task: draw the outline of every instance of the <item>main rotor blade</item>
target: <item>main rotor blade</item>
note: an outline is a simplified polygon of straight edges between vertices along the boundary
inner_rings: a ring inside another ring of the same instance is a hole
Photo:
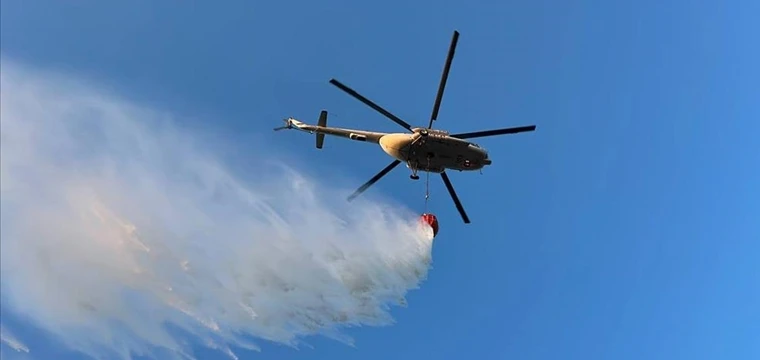
[[[406,129],[412,131],[412,126],[404,121],[368,99],[358,93],[354,90],[341,83],[335,79],[331,79],[330,83],[344,91],[362,102],[375,110],[379,112]]]
[[[474,138],[490,136],[508,134],[513,134],[517,133],[534,131],[536,128],[535,124],[534,125],[526,126],[507,128],[490,130],[473,132],[468,133],[454,134],[450,135],[451,137],[460,138],[458,139]]]
[[[455,30],[452,39],[446,61],[444,67],[438,91],[436,98],[428,127],[429,129],[432,128],[433,121],[437,119],[437,117],[441,103],[448,77],[451,66],[455,52],[459,36],[459,32]]]
[[[351,201],[362,193],[368,188],[389,172],[398,165],[400,164],[401,160],[395,160],[391,163],[372,178],[364,184],[351,195],[346,200]]]
[[[451,183],[450,180],[445,172],[441,172],[441,176],[447,188],[447,189],[451,196],[465,224],[466,223],[471,223]]]

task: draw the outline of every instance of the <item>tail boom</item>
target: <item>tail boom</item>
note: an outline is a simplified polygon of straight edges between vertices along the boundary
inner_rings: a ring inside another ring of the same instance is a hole
[[[388,133],[350,129],[330,127],[326,126],[327,122],[327,111],[323,110],[320,114],[317,125],[312,125],[304,123],[292,117],[284,120],[287,124],[274,130],[289,129],[294,129],[310,133],[316,134],[316,144],[317,149],[322,149],[324,145],[324,141],[325,135],[329,135],[346,138],[357,141],[375,143],[379,143],[380,138]]]

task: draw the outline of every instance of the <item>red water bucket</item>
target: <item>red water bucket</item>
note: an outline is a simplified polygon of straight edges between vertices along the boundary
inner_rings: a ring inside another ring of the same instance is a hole
[[[421,215],[420,221],[426,225],[430,226],[432,228],[433,232],[433,236],[434,238],[437,234],[439,230],[439,225],[436,216],[430,213],[426,213]]]

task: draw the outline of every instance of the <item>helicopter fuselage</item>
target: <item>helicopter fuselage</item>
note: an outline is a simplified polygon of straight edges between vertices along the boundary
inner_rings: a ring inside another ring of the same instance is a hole
[[[450,136],[445,132],[438,130],[415,129],[413,134],[395,133],[384,135],[379,139],[379,143],[384,152],[397,159],[406,162],[410,169],[437,173],[441,173],[448,169],[460,171],[471,171],[480,170],[485,166],[491,164],[487,151],[476,144]]]
[[[379,144],[383,151],[392,157],[406,163],[411,170],[441,173],[448,169],[460,171],[472,171],[479,170],[492,163],[486,150],[474,143],[450,136],[447,132],[435,129],[414,128],[412,133],[388,133],[310,125],[291,118],[286,120],[292,128],[311,133],[330,135],[346,138],[357,141],[374,143]]]

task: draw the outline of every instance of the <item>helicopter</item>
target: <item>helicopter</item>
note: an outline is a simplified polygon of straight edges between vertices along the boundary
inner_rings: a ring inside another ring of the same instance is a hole
[[[411,172],[410,179],[419,180],[418,172],[439,173],[464,223],[469,224],[470,220],[461,203],[445,170],[464,171],[479,171],[493,163],[486,150],[477,144],[466,140],[491,136],[535,131],[536,125],[523,126],[453,134],[446,131],[432,128],[436,121],[458,41],[459,32],[455,30],[452,38],[431,116],[427,128],[414,127],[344,84],[333,78],[330,83],[388,118],[408,131],[408,133],[390,133],[331,127],[327,126],[327,110],[321,111],[316,125],[307,124],[292,117],[284,119],[285,125],[274,129],[276,131],[287,129],[294,129],[316,135],[316,149],[323,149],[325,135],[342,137],[357,141],[378,144],[384,152],[394,158],[392,162],[354,192],[346,200],[351,201],[404,161]]]

